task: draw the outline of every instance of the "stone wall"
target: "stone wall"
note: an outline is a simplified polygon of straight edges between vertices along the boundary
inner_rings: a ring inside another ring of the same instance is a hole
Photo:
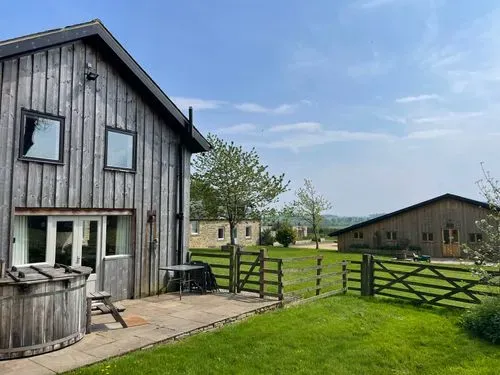
[[[196,229],[196,225],[194,221],[191,221],[190,232],[190,239],[189,248],[219,248],[223,245],[230,243],[230,230],[228,221],[216,220],[199,220],[197,227],[197,233],[193,233],[193,229]],[[237,225],[237,235],[236,239],[238,245],[246,246],[259,245],[260,225],[259,221],[248,220],[242,222]],[[223,238],[219,238],[219,230],[222,229],[223,234]]]

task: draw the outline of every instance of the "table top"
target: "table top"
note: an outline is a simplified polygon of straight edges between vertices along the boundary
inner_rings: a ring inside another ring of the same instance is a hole
[[[176,271],[188,271],[200,269],[204,269],[204,266],[202,265],[195,265],[181,264],[183,265],[179,265],[163,266],[159,267],[159,270]]]

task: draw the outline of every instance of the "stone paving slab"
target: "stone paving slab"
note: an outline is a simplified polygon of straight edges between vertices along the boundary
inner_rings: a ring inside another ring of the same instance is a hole
[[[189,335],[203,331],[213,329],[256,313],[277,307],[280,303],[273,299],[261,299],[254,295],[246,294],[232,294],[220,292],[202,295],[196,294],[185,294],[180,301],[178,294],[172,293],[135,300],[125,300],[120,302],[126,309],[121,316],[144,320],[145,324],[135,326],[123,329],[120,324],[116,323],[110,314],[92,316],[92,332],[84,337],[80,342],[57,351],[28,358],[0,361],[0,375],[48,375],[60,373],[84,366],[163,342],[178,340]]]

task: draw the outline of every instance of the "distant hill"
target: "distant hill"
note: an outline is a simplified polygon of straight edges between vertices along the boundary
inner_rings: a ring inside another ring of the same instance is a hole
[[[362,222],[384,215],[383,213],[378,213],[376,214],[371,214],[367,216],[348,216],[326,215],[323,216],[324,220],[323,219],[322,227],[329,227],[342,228],[346,227]]]
[[[371,214],[367,216],[347,216],[327,215],[323,215],[323,222],[321,223],[321,227],[326,228],[334,228],[341,229],[358,223],[372,219],[376,217],[384,215],[383,213],[378,213],[376,214]],[[292,225],[304,225],[304,223],[300,220],[296,218],[292,218],[290,221]],[[266,223],[266,225],[272,225],[272,223]]]

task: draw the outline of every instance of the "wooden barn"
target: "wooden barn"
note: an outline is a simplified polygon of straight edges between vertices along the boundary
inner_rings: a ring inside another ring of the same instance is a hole
[[[115,299],[145,296],[156,292],[158,267],[183,262],[189,241],[189,202],[190,158],[192,154],[209,150],[210,145],[192,124],[192,111],[188,119],[184,115],[102,24],[98,19],[90,22],[0,42],[0,257],[10,266],[60,263],[73,266],[87,266],[93,269],[87,283],[87,292],[98,289],[110,292]]]
[[[490,208],[487,203],[474,200],[451,194],[445,194],[408,207],[337,231],[331,234],[338,236],[338,251],[348,252],[395,253],[405,249],[434,257],[459,257],[463,255],[460,244],[481,241],[482,236],[475,224],[476,220],[485,218]]]

